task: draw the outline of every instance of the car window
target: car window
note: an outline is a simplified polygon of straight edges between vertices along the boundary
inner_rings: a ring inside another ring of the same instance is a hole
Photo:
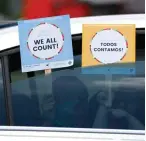
[[[1,62],[1,58],[0,61],[0,125],[6,125],[7,124],[6,111],[5,103],[4,92],[3,82],[2,71]]]
[[[136,69],[136,75],[112,75],[110,82],[105,75],[94,74],[90,75],[86,75],[81,73],[81,56],[77,52],[74,56],[75,63],[72,67],[60,69],[54,69],[51,74],[45,75],[43,71],[25,73],[21,73],[20,53],[14,53],[13,55],[9,55],[9,61],[11,78],[12,98],[12,104],[14,120],[14,125],[21,126],[36,126],[59,127],[84,128],[100,128],[117,129],[144,130],[145,126],[145,111],[144,107],[145,101],[144,99],[145,95],[145,77],[144,66],[145,62],[144,60],[144,56],[140,55],[137,56]],[[73,48],[81,48],[81,40]]]

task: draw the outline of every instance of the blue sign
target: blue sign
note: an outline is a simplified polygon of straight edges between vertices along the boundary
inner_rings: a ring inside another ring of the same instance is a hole
[[[72,66],[74,62],[73,59],[73,55],[72,42],[70,24],[70,17],[67,15],[63,15],[65,16],[61,16],[46,18],[44,18],[29,20],[18,21],[19,34],[20,46],[21,61],[22,67],[22,72],[26,72],[33,71],[49,69],[67,67]]]

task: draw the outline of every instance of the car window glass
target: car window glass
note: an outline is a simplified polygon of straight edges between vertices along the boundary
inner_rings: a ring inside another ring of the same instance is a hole
[[[21,73],[20,53],[16,53],[9,56],[11,80],[12,94],[12,105],[15,125],[20,126],[36,126],[59,127],[84,128],[101,128],[116,129],[143,130],[145,126],[145,121],[144,109],[145,99],[144,101],[145,94],[144,90],[145,76],[144,66],[145,66],[144,56],[137,55],[136,70],[136,76],[128,75],[112,75],[111,80],[107,80],[107,76],[98,74],[86,75],[81,73],[81,55],[75,55],[74,58],[75,62],[74,66],[68,68],[58,69],[54,69],[51,74],[45,75],[43,71],[25,73]],[[81,48],[80,44],[76,44],[79,45],[73,47],[79,47]]]

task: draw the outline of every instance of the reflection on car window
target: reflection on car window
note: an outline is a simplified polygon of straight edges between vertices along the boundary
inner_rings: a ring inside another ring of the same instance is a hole
[[[144,86],[145,80],[144,65],[144,61],[138,61],[136,64],[137,74],[136,76],[118,75],[113,75],[111,82],[111,92],[109,93],[107,84],[106,79],[104,75],[89,75],[81,74],[81,69],[80,65],[81,61],[81,56],[75,56],[75,67],[68,68],[60,70],[55,70],[50,74],[45,76],[43,71],[36,73],[31,77],[26,73],[21,73],[20,64],[16,66],[16,68],[11,69],[11,80],[13,76],[13,80],[11,81],[12,91],[12,100],[13,107],[14,121],[15,125],[32,126],[62,127],[87,128],[96,128],[119,129],[124,129],[139,130],[144,129],[145,125],[144,118],[145,120],[145,111],[144,107],[145,101],[144,99],[145,95]],[[15,59],[11,58],[12,62],[13,65]],[[16,71],[18,69],[20,77]]]
[[[6,110],[5,105],[4,92],[3,83],[2,72],[1,59],[0,62],[0,125],[6,125],[7,124],[6,117]]]

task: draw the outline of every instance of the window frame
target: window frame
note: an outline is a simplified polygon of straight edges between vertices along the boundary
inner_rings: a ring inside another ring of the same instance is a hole
[[[12,110],[11,101],[12,103],[11,96],[11,89],[9,73],[8,58],[6,55],[1,57],[0,56],[1,61],[2,73],[3,84],[4,92],[4,97],[5,105],[6,113],[6,117],[7,125],[13,125],[13,121],[12,114],[13,113]]]
[[[12,126],[14,125],[13,118],[12,102],[11,95],[11,82],[10,77],[9,66],[8,55],[9,55],[20,52],[20,49],[18,45],[17,47],[13,47],[10,49],[5,50],[0,52],[0,57],[2,61],[1,60],[2,70],[3,83],[4,87],[4,93],[5,101],[6,113],[8,124],[8,126]],[[77,40],[78,40],[82,38],[82,34],[75,34],[77,35],[72,35],[72,40],[76,41]],[[136,29],[136,34],[144,34],[145,37],[145,28],[140,28],[142,29]],[[30,74],[29,76],[28,74],[28,77],[32,75],[34,74]],[[144,53],[143,51],[141,52],[141,49],[140,51],[141,53]],[[74,51],[76,52],[75,48]]]

